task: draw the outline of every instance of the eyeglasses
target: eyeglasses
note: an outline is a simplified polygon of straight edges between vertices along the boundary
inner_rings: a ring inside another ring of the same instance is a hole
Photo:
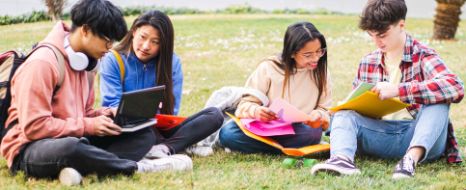
[[[112,40],[109,38],[105,36],[102,36],[101,39],[103,39],[105,41],[106,47],[112,48],[111,47],[113,46],[114,40]]]
[[[322,48],[314,52],[309,52],[301,53],[297,52],[296,54],[297,54],[302,57],[308,59],[314,57],[320,58],[321,57],[326,53],[326,48]]]

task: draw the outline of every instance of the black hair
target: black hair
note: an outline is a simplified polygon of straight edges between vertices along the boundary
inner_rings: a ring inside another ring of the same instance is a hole
[[[129,31],[126,35],[116,47],[114,47],[114,50],[128,55],[130,53],[134,50],[132,46],[132,42],[134,38],[133,34],[139,27],[146,26],[151,26],[159,31],[160,39],[160,48],[158,54],[155,58],[156,62],[156,84],[166,86],[164,94],[164,98],[161,110],[161,113],[166,114],[173,114],[174,104],[173,86],[172,73],[172,62],[174,47],[174,31],[172,23],[170,19],[167,15],[160,11],[156,10],[152,10],[146,12],[138,17],[133,23]]]
[[[71,20],[72,22],[71,31],[77,30],[75,29],[82,26],[88,26],[92,33],[100,37],[106,37],[112,40],[118,41],[122,39],[127,32],[127,26],[122,13],[120,9],[113,5],[110,1],[104,0],[81,0],[74,4],[71,10]]]
[[[369,0],[366,5],[362,13],[359,24],[359,28],[366,31],[375,31],[379,33],[383,33],[387,31],[391,25],[398,23],[401,20],[406,20],[407,8],[404,0]]]
[[[285,78],[282,90],[282,96],[284,95],[285,89],[289,82],[290,75],[294,74],[297,70],[296,62],[294,58],[293,58],[296,53],[305,46],[306,43],[313,40],[318,39],[321,45],[321,49],[326,49],[327,47],[325,38],[323,34],[321,34],[313,24],[309,22],[299,22],[288,26],[286,31],[283,44],[283,48],[281,56],[281,63],[275,62],[278,66],[284,70],[285,74]],[[317,104],[320,99],[322,92],[326,90],[327,80],[327,51],[319,58],[317,68],[313,70],[312,74],[315,80],[319,91],[316,106],[317,108]]]

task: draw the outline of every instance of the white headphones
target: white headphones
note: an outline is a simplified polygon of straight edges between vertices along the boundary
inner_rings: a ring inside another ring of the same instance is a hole
[[[96,60],[88,57],[88,56],[81,52],[75,52],[70,45],[69,42],[68,36],[67,36],[64,43],[64,47],[69,59],[69,63],[71,68],[76,71],[82,71],[87,70],[85,71],[90,71],[96,68],[97,62]]]

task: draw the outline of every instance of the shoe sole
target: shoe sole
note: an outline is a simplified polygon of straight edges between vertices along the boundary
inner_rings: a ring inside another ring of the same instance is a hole
[[[181,154],[174,154],[176,155],[172,155],[168,157],[176,159],[179,160],[181,160],[184,165],[185,163],[185,166],[183,167],[174,167],[173,169],[176,171],[188,171],[192,170],[193,166],[192,159],[188,156]],[[180,168],[182,169],[179,169]]]
[[[393,173],[392,179],[397,180],[404,179],[408,179],[413,177],[414,176],[410,176],[405,174],[399,173],[395,173],[394,175]]]
[[[348,170],[348,169],[343,170],[340,168],[333,165],[325,164],[318,164],[311,168],[311,174],[314,175],[317,173],[324,172],[334,175],[354,175],[362,173],[359,171],[361,170],[355,169]]]
[[[209,147],[191,147],[186,149],[185,152],[190,155],[193,155],[201,157],[205,157],[209,156],[213,154],[213,149]]]

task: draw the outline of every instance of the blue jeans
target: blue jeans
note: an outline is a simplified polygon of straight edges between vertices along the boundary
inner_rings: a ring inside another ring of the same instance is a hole
[[[331,155],[338,155],[345,156],[353,161],[356,150],[362,153],[383,158],[402,158],[410,147],[421,147],[425,149],[425,153],[421,161],[438,159],[444,152],[446,144],[447,133],[449,118],[449,104],[437,104],[435,105],[424,105],[415,120],[379,120],[363,116],[354,111],[346,110],[335,113],[331,125],[330,144],[331,142]]]
[[[260,153],[277,154],[281,154],[280,150],[264,143],[249,137],[243,133],[233,120],[229,120],[220,130],[219,135],[220,143],[225,147],[229,148],[234,151],[237,151],[245,153]],[[296,133],[293,135],[288,135],[276,136],[270,137],[273,139],[284,147],[291,148],[297,148],[310,145],[317,144],[319,143],[322,135],[322,128],[312,128],[304,124],[300,123],[296,123],[292,125]]]

